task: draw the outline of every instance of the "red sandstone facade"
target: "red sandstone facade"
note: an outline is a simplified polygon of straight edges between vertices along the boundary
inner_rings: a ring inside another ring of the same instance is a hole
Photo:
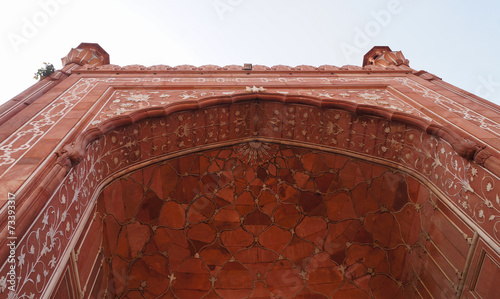
[[[270,67],[254,65],[251,70],[238,66],[118,66],[109,64],[109,56],[98,44],[82,44],[63,58],[63,68],[0,107],[0,261],[0,295],[15,298],[374,298],[495,298],[500,275],[500,107],[448,84],[428,72],[412,70],[401,52],[394,52],[387,47],[376,47],[366,54],[362,66]],[[11,278],[11,265],[15,270],[15,282]],[[7,216],[15,209],[15,220]]]

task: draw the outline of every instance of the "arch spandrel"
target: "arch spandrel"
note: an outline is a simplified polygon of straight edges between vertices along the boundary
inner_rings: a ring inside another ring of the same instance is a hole
[[[314,97],[259,93],[213,98],[162,108],[156,107],[142,110],[103,122],[83,133],[73,145],[68,145],[62,154],[61,163],[67,158],[69,172],[47,208],[55,212],[46,212],[40,221],[38,234],[42,233],[51,238],[48,223],[67,239],[59,238],[63,249],[70,241],[70,233],[91,213],[89,209],[103,183],[132,170],[157,161],[175,157],[194,151],[211,149],[243,142],[268,142],[292,146],[306,146],[315,150],[323,150],[377,163],[403,170],[421,180],[454,210],[467,215],[468,223],[481,228],[486,238],[490,238],[498,245],[498,238],[494,233],[497,207],[487,194],[497,194],[496,176],[462,156],[473,159],[478,150],[474,144],[463,143],[454,132],[423,119],[377,107],[338,101],[319,100]],[[35,247],[32,256],[37,256],[38,262],[21,267],[22,271],[27,271],[28,267],[46,267],[51,261],[44,246]],[[26,243],[20,246],[22,252],[32,252],[28,244],[37,238],[34,231],[29,234]],[[64,221],[55,211],[65,214]],[[473,235],[466,235],[464,240],[471,239]],[[27,288],[32,283],[26,281]]]

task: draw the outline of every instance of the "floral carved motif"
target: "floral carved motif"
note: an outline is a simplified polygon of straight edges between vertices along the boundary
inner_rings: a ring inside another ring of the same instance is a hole
[[[0,173],[5,174],[11,166],[45,134],[56,124],[63,119],[66,114],[70,112],[72,108],[80,102],[84,95],[91,91],[97,83],[105,80],[91,79],[82,79],[72,86],[53,102],[50,104],[13,134],[4,140],[0,145]]]
[[[71,170],[34,223],[32,228],[19,242],[18,250],[19,262],[19,298],[41,297],[57,266],[63,262],[62,257],[76,229],[92,211],[93,199],[103,183],[115,173],[124,169],[131,169],[154,159],[168,155],[178,154],[197,147],[216,146],[233,142],[250,141],[247,148],[241,148],[241,155],[247,159],[265,157],[268,150],[260,142],[282,142],[337,151],[349,155],[361,155],[406,171],[419,177],[437,190],[498,244],[500,244],[500,179],[479,165],[460,156],[448,143],[413,126],[372,116],[360,116],[344,110],[314,107],[309,105],[256,100],[231,104],[208,106],[202,109],[178,112],[160,117],[144,119],[124,127],[113,128],[101,138],[90,144],[82,157],[75,155],[74,161],[82,160]],[[7,264],[4,264],[0,273],[0,289],[7,270]],[[144,96],[131,97],[141,103]]]

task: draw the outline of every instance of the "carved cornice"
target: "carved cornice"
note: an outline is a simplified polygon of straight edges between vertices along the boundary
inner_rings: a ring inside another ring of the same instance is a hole
[[[346,72],[385,72],[389,71],[404,72],[408,72],[408,70],[395,65],[384,67],[377,65],[368,65],[363,67],[352,65],[347,65],[340,67],[329,65],[322,65],[318,67],[307,65],[301,65],[294,67],[283,65],[278,65],[270,67],[261,65],[253,65],[251,70],[244,70],[243,66],[237,65],[218,66],[212,65],[203,65],[198,67],[191,65],[167,66],[169,65],[155,65],[147,67],[143,65],[132,65],[122,66],[110,64],[108,65],[98,65],[87,64],[80,67],[75,71],[80,73],[91,72],[165,72],[192,72],[196,73],[203,72],[216,72],[220,73],[229,72],[250,72],[254,73],[259,72]]]
[[[441,80],[441,78],[424,70],[421,70],[417,72],[414,72],[414,75],[419,76],[419,77],[429,81],[436,80]]]

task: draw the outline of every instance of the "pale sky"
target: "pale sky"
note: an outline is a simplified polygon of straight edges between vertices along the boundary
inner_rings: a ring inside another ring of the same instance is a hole
[[[173,66],[183,64],[201,65],[210,64],[223,65],[250,63],[271,66],[280,64],[295,66],[303,64],[317,66],[328,64],[339,66],[349,64],[361,66],[363,55],[375,45],[389,46],[394,50],[401,50],[414,69],[423,69],[440,77],[446,81],[500,105],[500,1],[402,0],[301,0],[98,0],[79,1],[75,0],[24,0],[20,1],[2,1],[0,8],[1,37],[0,48],[4,58],[1,74],[0,104],[5,102],[35,83],[33,75],[44,62],[51,62],[58,70],[62,67],[60,59],[82,42],[99,43],[110,55],[111,63],[119,65],[140,64],[147,66],[162,64]]]

